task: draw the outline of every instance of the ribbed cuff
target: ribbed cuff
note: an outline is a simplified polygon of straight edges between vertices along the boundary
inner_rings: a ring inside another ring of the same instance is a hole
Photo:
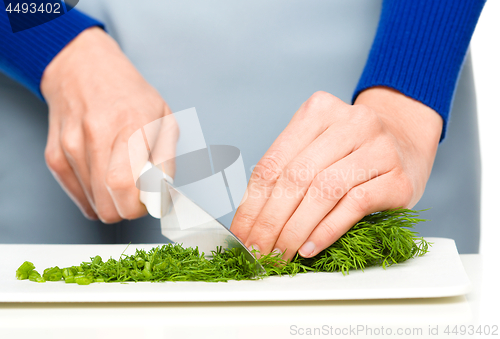
[[[15,33],[12,32],[7,14],[0,5],[0,69],[9,76],[24,85],[33,92],[40,98],[44,100],[40,90],[40,84],[43,73],[46,67],[59,52],[73,39],[84,30],[93,26],[98,26],[104,29],[104,25],[98,21],[83,14],[75,9],[73,9],[61,16],[51,21],[29,29]]]
[[[460,71],[476,24],[486,0],[420,0],[416,1],[384,0],[378,29],[366,65],[353,96],[353,103],[361,91],[374,86],[386,86],[397,90],[409,97],[416,99],[439,113],[444,120],[441,141],[445,136],[454,94]]]

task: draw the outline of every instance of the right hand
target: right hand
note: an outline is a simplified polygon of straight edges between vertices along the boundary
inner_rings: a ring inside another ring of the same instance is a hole
[[[47,164],[56,179],[88,219],[99,219],[106,223],[113,223],[125,219],[135,219],[147,213],[146,208],[139,202],[139,191],[136,187],[129,157],[128,140],[132,133],[149,123],[172,113],[155,88],[149,85],[123,53],[115,41],[101,29],[94,27],[83,31],[58,54],[47,67],[42,77],[41,90],[49,106],[49,127],[48,138],[45,154]],[[168,142],[169,148],[174,149],[177,138],[177,130],[173,127]],[[141,164],[135,164],[140,169],[147,160],[147,155]],[[173,177],[173,167],[166,171]]]
[[[282,253],[285,260],[292,260],[297,250],[302,257],[313,257],[336,241],[366,215],[379,211],[397,208],[412,208],[422,196],[432,168],[442,130],[443,120],[433,109],[393,89],[385,87],[374,87],[365,90],[358,96],[354,105],[347,104],[329,93],[317,92],[304,103],[255,168],[248,184],[247,199],[239,206],[230,229],[247,247],[259,250],[259,254]]]

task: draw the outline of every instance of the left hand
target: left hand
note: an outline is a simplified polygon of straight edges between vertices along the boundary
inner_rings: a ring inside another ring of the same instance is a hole
[[[99,27],[91,27],[82,32],[66,46],[48,65],[42,77],[41,90],[49,106],[49,126],[47,146],[45,151],[46,163],[56,179],[85,215],[91,219],[99,219],[106,223],[114,223],[122,220],[139,218],[148,212],[139,199],[140,190],[135,185],[140,172],[148,158],[148,153],[139,146],[144,145],[144,139],[131,143],[129,138],[133,133],[154,121],[169,121],[161,126],[162,132],[157,131],[158,138],[155,144],[149,144],[153,158],[172,159],[175,151],[178,130],[172,119],[157,120],[171,115],[170,109],[160,95],[142,76],[121,50],[117,43]],[[175,168],[173,160],[166,164],[166,172],[172,176]]]
[[[283,252],[286,260],[293,258],[297,250],[302,257],[312,257],[333,243],[365,215],[378,211],[401,207],[412,208],[422,196],[431,171],[442,129],[442,119],[434,110],[390,88],[377,87],[366,90],[359,95],[354,105],[348,105],[332,95],[324,92],[317,92],[300,107],[287,127],[276,140],[257,165],[251,176],[247,190],[247,200],[238,208],[230,230],[241,239],[247,247],[257,249],[260,253]]]

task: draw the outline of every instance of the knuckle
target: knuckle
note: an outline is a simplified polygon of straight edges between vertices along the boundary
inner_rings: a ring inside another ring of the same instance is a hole
[[[47,148],[44,155],[45,157],[46,162],[49,169],[56,173],[63,173],[69,169],[69,167],[66,159],[63,153],[59,151],[55,151],[51,149]]]
[[[327,92],[323,91],[315,91],[317,92],[313,93],[309,99],[312,102],[321,102],[327,100],[328,100],[334,97],[333,95]]]
[[[398,153],[399,152],[391,151],[387,151],[389,152],[385,152],[384,157],[385,161],[389,164],[392,169],[396,169],[400,171],[403,171],[403,160]]]
[[[107,187],[112,191],[121,191],[125,190],[129,188],[131,183],[130,178],[126,171],[116,168],[110,170],[106,173],[105,182]]]
[[[337,101],[340,100],[331,94],[327,92],[323,91],[317,91],[307,99],[303,106],[304,110],[302,112],[306,115],[316,114],[317,112],[328,108]]]
[[[304,188],[309,186],[314,177],[314,174],[312,162],[308,162],[303,160],[295,160],[286,167],[284,173],[283,178],[289,183],[293,186],[301,188]]]
[[[401,192],[400,201],[400,205],[403,207],[408,207],[411,203],[416,191],[413,182],[405,175],[401,175],[399,180],[398,181],[398,191]]]
[[[308,100],[309,104],[312,106],[322,106],[336,100],[338,99],[333,95],[327,92],[323,91],[316,91]]]
[[[259,220],[258,219],[255,226],[261,231],[267,234],[273,234],[275,233],[276,225],[277,225],[275,221],[268,218],[263,218]]]
[[[338,237],[338,227],[331,218],[325,218],[321,223],[319,226],[320,228],[324,233],[325,238],[330,240],[333,239],[337,239]]]
[[[68,132],[64,132],[61,137],[61,146],[65,153],[70,155],[72,158],[76,158],[80,150],[80,143],[78,139],[74,133]]]
[[[253,179],[258,183],[263,186],[270,186],[274,184],[280,176],[282,170],[281,162],[278,156],[274,155],[265,156],[256,166],[253,172]]]
[[[294,227],[288,227],[282,232],[282,236],[285,244],[299,244],[303,242],[305,240],[303,235],[300,233],[298,228]]]
[[[347,195],[348,201],[348,210],[349,208],[353,214],[365,216],[372,208],[373,204],[373,197],[371,192],[361,187],[354,187]]]
[[[97,118],[93,116],[86,115],[82,120],[82,127],[84,134],[87,139],[88,137],[90,141],[94,141],[98,138],[100,133],[101,133],[100,129],[100,125],[102,129],[103,124],[100,124]]]
[[[344,194],[346,187],[346,183],[342,179],[338,178],[327,178],[325,174],[322,174],[316,177],[312,185],[315,189],[315,191],[319,194],[319,198],[329,201],[336,201],[340,199]]]
[[[235,228],[236,233],[244,227],[250,227],[254,222],[254,218],[252,215],[242,212],[237,212],[233,220],[233,224],[236,225],[243,226],[241,227]]]
[[[383,166],[387,171],[392,170],[398,171],[403,171],[403,160],[399,152],[392,147],[392,145],[386,143],[379,146],[378,149],[379,153],[377,156],[381,162],[383,160]]]

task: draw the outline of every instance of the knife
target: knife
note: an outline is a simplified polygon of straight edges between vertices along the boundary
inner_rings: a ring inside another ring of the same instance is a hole
[[[222,250],[234,249],[238,252],[243,253],[245,259],[254,264],[255,270],[255,275],[266,274],[265,270],[255,257],[243,243],[228,229],[184,194],[172,185],[172,179],[155,166],[150,163],[145,166],[146,168],[161,172],[161,191],[159,196],[156,192],[149,192],[141,191],[141,200],[146,206],[150,214],[156,218],[160,217],[161,223],[161,231],[163,235],[173,242],[182,244],[185,247],[198,247],[199,253],[203,252],[208,257],[212,256],[212,251],[217,251],[219,246]]]

